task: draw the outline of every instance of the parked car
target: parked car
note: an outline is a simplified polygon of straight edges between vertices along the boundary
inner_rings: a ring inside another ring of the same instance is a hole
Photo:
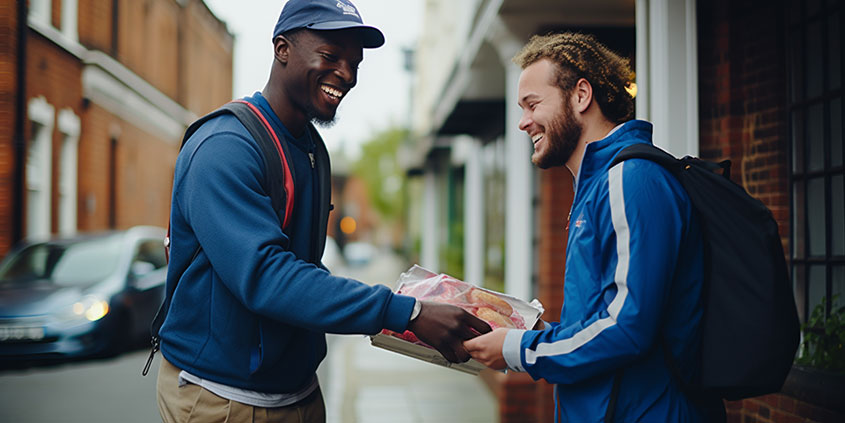
[[[8,363],[56,358],[70,358],[116,354],[149,338],[150,324],[164,297],[166,262],[162,242],[166,230],[157,227],[139,226],[127,230],[59,237],[39,242],[27,242],[14,249],[0,263],[0,361]]]

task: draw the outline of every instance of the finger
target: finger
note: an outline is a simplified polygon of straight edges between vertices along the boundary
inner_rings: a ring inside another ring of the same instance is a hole
[[[481,334],[487,333],[492,330],[488,323],[468,313],[471,318],[469,319],[468,323],[470,327],[474,329]]]
[[[458,347],[455,352],[457,357],[459,361],[456,362],[462,363],[468,361],[471,357],[469,353],[464,349],[462,345],[459,344]]]
[[[472,355],[475,351],[479,349],[477,343],[478,343],[475,339],[471,339],[463,342],[463,345],[464,349]]]
[[[437,350],[450,362],[456,363],[458,359],[455,355],[453,351],[448,346]]]
[[[464,326],[459,329],[459,333],[460,341],[464,341],[466,340],[473,339],[481,334],[473,328],[468,326]]]

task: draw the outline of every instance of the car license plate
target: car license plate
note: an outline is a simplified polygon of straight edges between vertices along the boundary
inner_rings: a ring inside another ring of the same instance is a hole
[[[43,339],[45,335],[43,327],[30,327],[8,326],[0,326],[0,342],[23,341],[37,341]]]

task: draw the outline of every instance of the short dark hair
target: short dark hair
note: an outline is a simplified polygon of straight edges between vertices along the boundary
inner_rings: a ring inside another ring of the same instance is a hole
[[[610,50],[591,35],[578,33],[567,32],[563,33],[533,36],[529,41],[513,59],[514,63],[524,68],[542,59],[548,59],[557,65],[557,82],[564,92],[569,92],[580,78],[586,79],[593,86],[593,94],[604,115],[615,124],[632,119],[634,106],[632,97],[626,89],[633,83],[635,75],[630,68],[629,61]]]

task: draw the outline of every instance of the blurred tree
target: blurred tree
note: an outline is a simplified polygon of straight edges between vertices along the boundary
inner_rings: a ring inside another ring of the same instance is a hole
[[[408,137],[408,131],[404,128],[393,127],[379,132],[373,138],[361,146],[362,153],[359,159],[352,165],[352,173],[365,181],[371,204],[378,213],[384,224],[399,224],[405,216],[405,206],[406,198],[403,194],[406,183],[405,174],[397,162],[397,152],[401,143]]]

